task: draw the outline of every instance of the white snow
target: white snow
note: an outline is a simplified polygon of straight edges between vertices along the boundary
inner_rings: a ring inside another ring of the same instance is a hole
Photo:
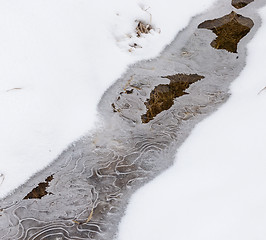
[[[264,240],[266,235],[266,193],[265,189],[266,183],[266,150],[265,146],[266,140],[266,114],[265,110],[266,98],[266,82],[265,61],[266,47],[265,43],[266,33],[266,6],[260,12],[263,19],[263,24],[252,41],[248,45],[248,52],[247,65],[240,75],[231,86],[232,95],[227,103],[222,106],[218,111],[196,126],[192,133],[179,150],[177,154],[174,166],[138,191],[132,198],[125,216],[120,225],[118,240],[145,240],[149,239],[158,240],[166,239],[171,240],[201,240],[248,240],[252,239]]]
[[[94,127],[97,120],[97,104],[105,90],[124,72],[129,65],[137,60],[151,58],[157,56],[164,47],[172,41],[177,32],[184,28],[188,23],[191,17],[207,8],[215,0],[188,0],[184,1],[168,0],[163,1],[147,0],[112,0],[108,1],[62,0],[1,0],[0,5],[0,144],[0,197],[5,196],[24,182],[32,175],[46,166],[53,160],[72,142],[78,139]],[[136,38],[134,31],[137,24],[136,20],[141,20],[155,28],[151,33],[141,38]],[[132,49],[128,46],[135,42],[143,48]]]

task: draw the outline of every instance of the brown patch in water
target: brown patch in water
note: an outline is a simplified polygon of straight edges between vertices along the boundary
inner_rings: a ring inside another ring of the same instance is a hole
[[[46,191],[46,189],[49,185],[49,181],[50,183],[53,179],[53,175],[52,175],[48,177],[47,177],[44,182],[39,183],[37,187],[34,188],[31,192],[27,194],[28,195],[23,198],[25,199],[40,199],[44,196],[48,194],[52,194]]]
[[[170,82],[169,84],[161,84],[155,87],[150,94],[150,99],[148,99],[145,103],[147,109],[147,113],[142,115],[141,118],[143,123],[147,123],[160,113],[165,110],[168,110],[174,103],[174,99],[183,95],[187,94],[189,94],[184,91],[192,84],[204,78],[205,77],[195,74],[176,74],[174,75],[161,77],[163,78],[167,78],[171,81]]]
[[[239,9],[244,7],[250,3],[254,1],[255,0],[232,0],[232,4],[235,8]]]
[[[249,18],[244,17],[232,11],[230,14],[226,15],[223,17],[217,19],[204,21],[204,22],[199,25],[198,28],[203,28],[211,30],[217,35],[217,38],[211,42],[211,46],[217,49],[224,49],[230,52],[237,53],[237,45],[240,40],[245,36],[246,36],[254,24],[252,20]]]

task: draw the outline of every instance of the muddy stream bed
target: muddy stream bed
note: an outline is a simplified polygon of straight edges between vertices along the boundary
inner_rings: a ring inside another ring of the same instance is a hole
[[[74,143],[66,150],[48,167],[33,177],[11,195],[0,201],[0,239],[23,239],[27,240],[62,239],[94,239],[109,240],[114,238],[130,197],[135,191],[163,171],[172,165],[178,147],[182,144],[196,124],[213,112],[229,98],[229,84],[238,76],[245,65],[246,53],[245,46],[252,38],[261,24],[257,11],[266,1],[262,0],[251,0],[233,1],[224,0],[216,3],[213,9],[192,19],[188,27],[178,34],[174,41],[162,52],[161,56],[150,61],[141,61],[131,66],[128,71],[107,90],[99,104],[99,111],[104,122],[102,128]]]

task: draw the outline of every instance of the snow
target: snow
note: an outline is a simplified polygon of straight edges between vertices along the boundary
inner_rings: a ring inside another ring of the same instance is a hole
[[[133,239],[144,240],[150,239],[157,240],[165,239],[169,240],[184,239],[225,240],[248,240],[253,239],[260,240],[265,239],[266,231],[266,195],[265,191],[266,181],[266,155],[265,146],[266,140],[265,115],[266,92],[265,88],[266,84],[265,61],[266,46],[264,40],[266,36],[266,6],[259,11],[264,22],[255,37],[248,45],[248,52],[247,65],[240,75],[231,86],[232,95],[227,103],[222,106],[218,111],[197,125],[189,137],[178,151],[174,165],[154,180],[137,191],[132,197],[125,216],[120,225],[118,240],[129,240]]]
[[[177,32],[183,29],[188,23],[192,16],[207,8],[215,0],[189,0],[182,2],[171,0],[162,1],[148,0],[132,0],[128,1],[118,0],[105,1],[101,0],[92,2],[83,0],[1,0],[0,8],[0,118],[0,198],[5,196],[27,180],[31,176],[51,163],[68,145],[93,129],[98,121],[97,114],[97,104],[104,92],[127,68],[131,64],[139,60],[155,57],[172,41]],[[137,24],[136,20],[141,20],[153,26],[151,33],[141,38],[136,38],[134,31]],[[141,48],[131,49],[131,43],[137,43]]]

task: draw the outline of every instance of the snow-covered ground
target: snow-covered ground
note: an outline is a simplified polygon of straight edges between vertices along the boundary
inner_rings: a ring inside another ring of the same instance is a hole
[[[149,239],[158,240],[164,239],[171,240],[200,240],[248,240],[252,239],[261,240],[265,239],[266,233],[266,194],[265,190],[266,182],[266,129],[265,125],[266,121],[265,105],[266,101],[266,82],[265,61],[266,47],[265,43],[266,33],[266,6],[259,11],[264,23],[248,46],[248,52],[247,65],[240,75],[231,86],[232,95],[227,103],[221,107],[218,111],[196,126],[192,133],[179,150],[176,159],[175,165],[138,191],[133,197],[129,205],[127,212],[120,225],[119,240],[145,240]]]
[[[172,41],[177,32],[184,28],[188,23],[191,17],[207,8],[214,0],[161,1],[147,0],[133,0],[129,1],[117,0],[106,1],[64,0],[2,0],[0,4],[0,120],[0,197],[4,196],[26,181],[29,177],[49,164],[72,142],[76,140],[93,128],[97,120],[97,104],[105,90],[124,72],[129,65],[141,59],[145,59],[157,56],[164,47]],[[152,26],[154,30],[149,34],[141,38],[137,38],[135,33],[136,21],[140,20]],[[135,43],[142,47],[133,49],[129,46]]]

